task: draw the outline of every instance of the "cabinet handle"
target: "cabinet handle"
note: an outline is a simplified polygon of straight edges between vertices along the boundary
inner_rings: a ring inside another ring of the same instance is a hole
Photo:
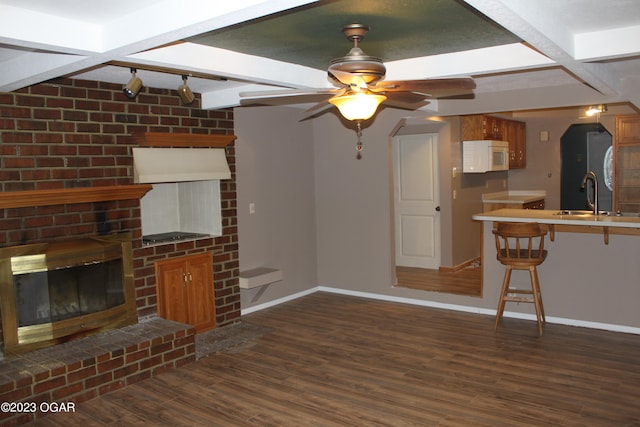
[[[187,284],[187,275],[185,272],[183,275],[183,286],[186,286]]]
[[[193,282],[192,275],[189,271],[188,275],[189,279],[189,283],[192,283]]]

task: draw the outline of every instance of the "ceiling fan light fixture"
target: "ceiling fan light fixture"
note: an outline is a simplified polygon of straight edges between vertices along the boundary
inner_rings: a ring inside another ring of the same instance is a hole
[[[357,92],[355,93],[351,92],[344,95],[334,97],[328,100],[330,103],[337,107],[340,112],[346,119],[354,121],[361,120],[366,120],[372,117],[381,103],[387,99],[387,97],[383,95],[370,92]]]
[[[593,116],[593,115],[605,112],[609,109],[608,108],[606,104],[600,104],[598,105],[592,105],[587,108],[586,115],[589,116]]]
[[[130,69],[132,76],[128,83],[123,87],[123,92],[127,97],[131,99],[135,98],[141,89],[143,85],[142,80],[136,76],[136,71],[135,67]]]
[[[178,94],[184,105],[188,105],[194,102],[195,96],[192,91],[187,84],[187,75],[182,75],[183,84],[179,86],[177,90]]]

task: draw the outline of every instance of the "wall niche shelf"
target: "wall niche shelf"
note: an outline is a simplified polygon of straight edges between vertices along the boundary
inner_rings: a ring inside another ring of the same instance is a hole
[[[63,204],[85,203],[120,200],[139,199],[152,189],[152,185],[148,184],[137,184],[135,185],[105,186],[101,187],[65,188],[56,189],[36,190],[5,192],[0,192],[0,209],[58,205]]]
[[[245,289],[249,289],[262,286],[282,280],[283,276],[281,270],[265,267],[259,267],[257,268],[240,272],[239,283],[240,288]]]

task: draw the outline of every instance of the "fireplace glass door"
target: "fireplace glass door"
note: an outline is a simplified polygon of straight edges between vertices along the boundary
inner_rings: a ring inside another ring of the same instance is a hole
[[[30,326],[39,324],[55,322],[83,315],[99,312],[123,304],[125,300],[121,259],[49,271],[41,271],[14,275],[14,286],[16,293],[16,303],[18,327]]]
[[[137,323],[131,239],[130,232],[108,236],[92,237],[60,242],[46,243],[0,248],[0,305],[5,355],[17,354],[60,343],[95,333]]]

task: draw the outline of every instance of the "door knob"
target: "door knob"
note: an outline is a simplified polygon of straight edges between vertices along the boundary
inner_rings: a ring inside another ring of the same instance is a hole
[[[438,212],[440,212],[441,208],[440,210],[440,206],[438,206],[434,209]]]

